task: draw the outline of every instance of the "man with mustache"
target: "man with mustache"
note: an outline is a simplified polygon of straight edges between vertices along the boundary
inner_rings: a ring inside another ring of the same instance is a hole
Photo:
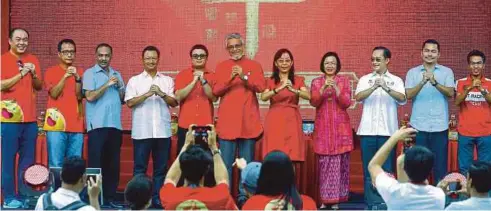
[[[375,154],[387,141],[392,134],[398,129],[397,106],[407,103],[402,79],[388,71],[388,67],[391,57],[391,53],[389,49],[382,46],[378,46],[373,49],[371,59],[372,72],[360,78],[355,93],[355,99],[363,104],[363,110],[361,119],[357,133],[360,137],[361,141],[362,158],[364,178],[364,196],[369,210],[376,209],[380,209],[385,207],[384,202],[380,195],[372,184],[372,179],[368,170],[368,164]],[[395,150],[391,150],[387,159],[382,166],[385,172],[395,173]]]
[[[453,71],[449,68],[437,63],[440,56],[440,45],[437,40],[430,39],[423,42],[421,56],[424,63],[409,70],[406,76],[406,87],[407,98],[412,100],[412,113],[410,119],[411,126],[419,131],[415,139],[417,145],[425,146],[435,154],[435,159],[433,172],[435,185],[447,174],[448,127],[449,125],[449,117],[448,98],[453,97],[455,84]]]
[[[486,58],[484,53],[478,50],[472,50],[467,57],[468,67],[470,74],[465,78],[458,80],[456,87],[457,95],[454,104],[460,107],[459,114],[459,122],[458,126],[459,138],[458,155],[459,169],[460,173],[466,175],[470,166],[473,161],[473,157],[474,147],[477,146],[478,158],[479,161],[484,161],[491,162],[491,79],[484,77],[484,73]]]
[[[132,111],[132,136],[134,148],[134,163],[133,176],[140,174],[146,174],[150,153],[152,153],[153,167],[153,191],[152,200],[153,208],[160,209],[162,208],[159,198],[159,191],[165,179],[171,144],[171,117],[169,107],[173,107],[177,106],[177,102],[174,97],[174,82],[172,78],[158,71],[158,67],[160,56],[160,50],[154,46],[147,46],[142,52],[143,72],[135,76],[131,77],[127,85],[125,97],[125,101],[127,105]]]
[[[73,64],[76,53],[76,45],[74,41],[70,39],[63,39],[58,44],[58,56],[60,63],[47,69],[45,76],[45,84],[48,91],[48,99],[46,117],[44,125],[44,130],[46,130],[48,158],[49,167],[61,167],[65,157],[76,156],[82,157],[84,122],[82,104],[82,81],[81,76],[83,72],[81,68],[76,68]],[[55,113],[50,113],[50,111],[58,111]]]
[[[3,207],[14,209],[21,208],[24,204],[21,196],[16,196],[15,191],[14,167],[15,157],[18,152],[20,156],[17,171],[17,176],[19,195],[23,195],[26,188],[22,178],[23,173],[30,165],[34,163],[35,149],[38,130],[36,116],[36,92],[42,90],[41,69],[37,56],[27,53],[29,34],[25,29],[19,28],[13,28],[9,34],[9,40],[10,50],[1,56],[1,95],[2,105],[9,105],[7,106],[2,106],[1,127],[2,132],[1,137],[2,153],[1,157],[2,185],[2,192],[4,199]]]
[[[88,166],[91,168],[102,168],[102,174],[104,179],[103,188],[104,205],[107,205],[116,210],[123,207],[113,202],[119,182],[120,162],[120,153],[122,141],[121,107],[124,97],[125,86],[121,74],[110,66],[113,52],[112,48],[109,44],[101,43],[96,48],[96,60],[97,64],[85,71],[83,77],[83,91],[87,100],[86,105],[86,125],[88,133]]]
[[[213,94],[221,99],[218,111],[218,118],[216,127],[219,139],[219,147],[230,178],[232,178],[232,165],[234,161],[236,149],[238,148],[239,157],[244,158],[247,162],[251,162],[254,157],[255,145],[256,140],[261,136],[263,129],[260,120],[259,106],[256,94],[264,91],[265,87],[265,83],[264,74],[261,65],[257,62],[245,57],[244,54],[245,47],[242,36],[237,33],[231,33],[226,36],[225,42],[230,58],[218,64],[216,68],[216,82],[213,88]]]

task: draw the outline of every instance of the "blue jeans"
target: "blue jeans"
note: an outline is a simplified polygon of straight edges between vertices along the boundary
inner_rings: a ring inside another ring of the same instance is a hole
[[[152,138],[148,139],[133,139],[134,151],[134,163],[133,176],[140,174],[146,174],[150,155],[152,152],[153,168],[153,188],[152,199],[154,202],[160,201],[159,196],[159,192],[163,184],[167,171],[167,164],[169,159],[171,144],[170,138]]]
[[[438,132],[429,132],[419,131],[416,136],[415,141],[416,141],[416,145],[423,146],[427,148],[434,153],[435,159],[433,170],[433,185],[438,184],[439,181],[445,177],[447,173],[448,157],[448,130]]]
[[[389,136],[361,136],[361,148],[363,168],[364,178],[364,194],[365,202],[370,206],[382,203],[384,203],[384,201],[376,189],[372,184],[372,180],[368,171],[368,165],[371,160],[376,153],[381,147],[389,138]],[[390,152],[390,153],[386,161],[382,167],[385,172],[394,173],[395,165],[395,149]]]
[[[77,156],[82,157],[83,143],[83,133],[64,132],[56,131],[46,131],[47,142],[47,146],[48,158],[49,167],[62,167],[63,162],[65,157],[73,156]]]
[[[18,189],[20,195],[23,195],[24,189],[29,188],[24,185],[22,177],[24,170],[34,163],[35,159],[35,152],[38,128],[36,123],[32,122],[33,123],[1,123],[1,158],[2,190],[5,202],[15,198],[16,198],[15,191],[14,168],[16,154],[19,153],[19,161],[17,167]]]
[[[244,158],[248,163],[254,160],[255,147],[256,139],[245,139],[225,140],[219,138],[219,146],[221,153],[222,158],[227,169],[229,177],[229,184],[232,184],[232,165],[235,161],[236,155],[236,151],[238,151],[238,158]],[[238,200],[239,208],[244,201],[246,196],[245,191],[239,183],[239,189]],[[232,189],[232,185],[229,185],[230,189]],[[240,173],[239,176],[240,177]]]
[[[468,170],[473,161],[474,146],[478,147],[477,148],[478,161],[484,161],[491,162],[491,135],[479,137],[472,137],[461,135],[459,133],[458,146],[458,156],[459,170],[463,175],[467,175]]]

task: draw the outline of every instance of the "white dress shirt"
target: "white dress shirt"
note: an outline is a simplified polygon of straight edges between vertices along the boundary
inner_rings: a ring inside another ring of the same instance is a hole
[[[395,179],[384,173],[379,173],[376,178],[376,189],[387,205],[387,210],[443,210],[445,205],[445,195],[442,189],[440,188],[429,185],[418,185],[410,183],[400,183]]]
[[[363,109],[362,116],[357,133],[358,135],[373,136],[390,136],[397,130],[399,125],[398,120],[397,105],[402,105],[406,103],[406,101],[402,102],[398,102],[380,87],[379,87],[367,98],[362,101],[363,105]],[[368,89],[373,86],[377,78],[383,77],[388,87],[393,91],[395,91],[405,95],[405,89],[402,79],[392,74],[387,70],[382,76],[374,72],[361,77],[358,83],[355,94],[357,94]]]
[[[132,138],[135,139],[163,138],[167,138],[171,137],[171,117],[169,107],[162,97],[154,95],[145,100],[145,101],[137,105],[132,108]],[[125,102],[133,98],[143,95],[149,91],[152,85],[157,85],[163,93],[174,98],[174,82],[172,78],[163,74],[164,73],[158,72],[153,79],[145,70],[141,74],[131,77],[127,85],[125,97]]]
[[[60,209],[76,201],[80,201],[81,200],[78,193],[74,192],[74,191],[63,188],[62,189],[61,187],[51,194],[51,199],[52,203],[56,208]],[[36,205],[35,210],[44,210],[43,203],[44,198],[47,194],[42,194],[39,198]],[[80,211],[95,211],[97,210],[93,207],[89,205],[90,206],[84,206],[78,209]]]

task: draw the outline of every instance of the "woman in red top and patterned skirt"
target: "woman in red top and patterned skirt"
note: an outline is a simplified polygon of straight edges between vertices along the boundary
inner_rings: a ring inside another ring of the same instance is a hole
[[[352,129],[347,111],[351,104],[351,91],[349,79],[338,75],[341,68],[341,63],[338,55],[334,52],[328,52],[323,57],[320,64],[320,68],[324,75],[313,80],[311,84],[311,97],[310,104],[316,108],[316,113],[314,137],[314,149],[319,159],[318,165],[320,196],[322,207],[331,204],[333,209],[336,209],[338,203],[348,200],[349,190],[349,169],[350,153],[353,149],[353,138]]]
[[[295,76],[295,71],[292,53],[287,49],[280,49],[275,53],[273,64],[273,73],[271,77],[267,82],[265,91],[261,95],[261,100],[266,101],[270,101],[270,108],[265,120],[264,139],[262,147],[263,157],[269,152],[276,150],[280,150],[289,155],[292,161],[305,161],[305,142],[302,141],[303,136],[302,125],[302,119],[300,113],[298,104],[300,98],[310,100],[310,94],[307,89],[304,82],[304,78],[299,76]]]

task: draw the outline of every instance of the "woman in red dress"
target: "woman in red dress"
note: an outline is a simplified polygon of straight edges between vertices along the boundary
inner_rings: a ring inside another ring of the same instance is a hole
[[[303,136],[302,125],[302,120],[299,109],[299,98],[310,100],[310,94],[305,85],[303,77],[295,76],[294,61],[292,54],[288,49],[280,49],[275,53],[273,64],[273,73],[267,82],[265,91],[261,95],[261,101],[270,101],[270,108],[265,120],[264,137],[264,142],[262,147],[263,157],[268,153],[274,150],[280,150],[289,155],[292,161],[305,161],[305,144],[302,140]]]

